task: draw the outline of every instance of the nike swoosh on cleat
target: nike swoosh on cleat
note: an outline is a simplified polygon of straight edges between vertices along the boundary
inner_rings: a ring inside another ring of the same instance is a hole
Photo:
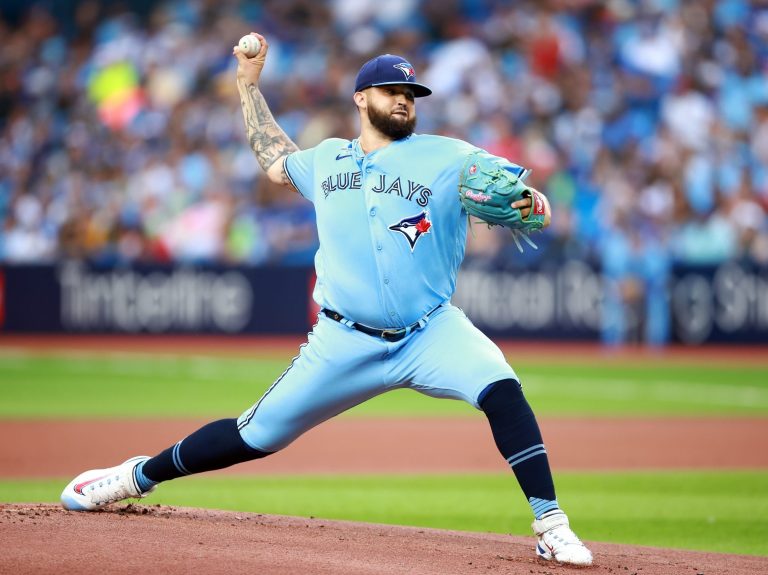
[[[101,476],[91,480],[78,484],[74,486],[74,491],[80,495],[84,495],[82,489],[91,484],[97,481],[99,481],[109,476],[109,474]]]

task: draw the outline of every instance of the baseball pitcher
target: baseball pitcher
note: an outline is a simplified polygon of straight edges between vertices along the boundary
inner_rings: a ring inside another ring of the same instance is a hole
[[[93,470],[78,475],[64,490],[60,499],[67,510],[92,510],[125,498],[144,497],[161,482],[267,456],[281,450],[307,430],[368,399],[394,389],[409,388],[436,398],[461,399],[486,413],[498,449],[510,465],[532,510],[537,556],[567,564],[591,565],[593,556],[570,528],[568,518],[558,505],[546,451],[536,419],[523,394],[519,379],[497,346],[481,332],[450,302],[464,253],[469,215],[510,229],[522,239],[550,223],[550,208],[545,196],[525,184],[526,169],[457,139],[415,133],[416,99],[431,95],[429,88],[417,82],[414,67],[401,56],[385,54],[366,62],[359,71],[352,99],[360,117],[360,136],[352,141],[332,137],[309,149],[300,151],[277,124],[258,86],[269,47],[265,37],[254,33],[261,43],[260,51],[250,59],[236,46],[233,52],[238,61],[237,80],[248,140],[257,160],[270,179],[314,203],[319,239],[315,262],[317,277],[314,298],[321,308],[316,323],[296,358],[260,399],[236,419],[215,420],[154,457],[137,456],[113,468]]]

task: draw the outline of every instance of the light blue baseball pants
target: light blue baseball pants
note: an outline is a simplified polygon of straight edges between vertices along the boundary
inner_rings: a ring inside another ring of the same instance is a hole
[[[460,399],[478,408],[478,397],[489,384],[504,379],[518,379],[499,348],[470,322],[461,309],[445,303],[428,318],[426,325],[397,342],[390,342],[361,332],[320,314],[318,321],[299,354],[256,404],[238,417],[238,428],[243,439],[250,447],[265,452],[274,452],[284,448],[306,431],[334,416],[380,394],[399,388],[409,388],[436,398]]]

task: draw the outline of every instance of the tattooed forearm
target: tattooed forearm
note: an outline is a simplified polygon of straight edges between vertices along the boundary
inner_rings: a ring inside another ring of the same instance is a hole
[[[292,142],[276,122],[263,96],[254,84],[245,85],[239,82],[238,84],[248,139],[251,146],[261,167],[266,171],[276,162],[294,151],[298,150],[296,143]],[[283,169],[281,169],[283,182],[287,184],[289,181]]]

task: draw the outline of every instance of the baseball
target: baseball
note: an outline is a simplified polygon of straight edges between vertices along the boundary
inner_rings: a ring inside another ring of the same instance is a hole
[[[246,57],[251,58],[255,56],[259,53],[261,45],[259,39],[253,35],[249,34],[244,36],[240,39],[238,43],[239,47],[242,52]]]

